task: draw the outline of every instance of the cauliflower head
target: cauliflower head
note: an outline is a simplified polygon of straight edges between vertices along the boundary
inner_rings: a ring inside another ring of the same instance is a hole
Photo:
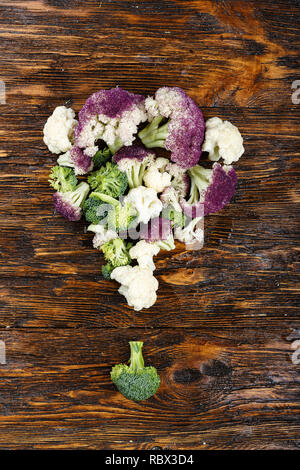
[[[209,153],[209,159],[213,161],[217,161],[222,158],[225,164],[229,165],[234,162],[238,161],[244,152],[243,139],[238,128],[228,121],[223,121],[217,117],[212,117],[206,123],[206,130],[204,144],[203,142],[202,150]]]
[[[148,268],[142,268],[139,266],[122,266],[114,269],[111,274],[111,278],[122,284],[118,291],[122,295],[126,298],[128,305],[133,307],[137,311],[151,307],[156,302],[157,298],[156,292],[159,284],[157,280],[153,275],[153,271]]]
[[[137,217],[135,221],[137,224],[143,222],[141,223],[148,224],[149,220],[155,217],[158,217],[163,208],[162,203],[157,196],[157,192],[152,188],[148,188],[144,186],[139,186],[130,190],[127,196],[125,196],[124,201],[129,203],[133,206],[137,213]]]
[[[153,257],[158,254],[160,250],[159,246],[153,243],[146,242],[145,240],[141,240],[134,246],[130,249],[129,254],[132,259],[136,259],[140,268],[145,269],[149,269],[153,271],[155,270],[155,265],[153,261]]]
[[[153,188],[157,193],[161,193],[166,187],[170,186],[171,181],[172,177],[168,172],[164,171],[166,167],[169,163],[169,160],[165,158],[159,157],[149,166],[145,173],[143,178],[145,186],[149,188]]]
[[[57,154],[68,152],[72,147],[73,135],[75,126],[77,125],[77,120],[75,120],[75,113],[72,108],[67,108],[64,106],[58,106],[54,111],[47,121],[44,127],[43,134],[44,132],[44,142],[48,148],[51,152]]]

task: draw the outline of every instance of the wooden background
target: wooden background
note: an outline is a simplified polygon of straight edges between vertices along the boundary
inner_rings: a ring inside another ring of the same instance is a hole
[[[0,339],[6,346],[6,364],[0,365],[0,449],[151,449],[155,447],[179,449],[300,449],[300,426],[299,367],[291,363],[291,339],[300,337],[298,272],[299,268],[299,141],[300,96],[291,86],[299,78],[300,4],[298,0],[271,1],[95,0],[0,0],[0,78],[6,84],[6,104],[0,104],[0,229]],[[205,246],[200,252],[187,252],[182,248],[158,256],[156,272],[160,285],[157,304],[148,311],[134,312],[117,293],[117,285],[100,277],[101,255],[91,247],[92,234],[84,234],[84,222],[69,223],[53,213],[52,192],[47,183],[48,174],[55,161],[42,142],[42,127],[54,108],[69,101],[77,112],[93,91],[118,85],[132,92],[151,94],[161,85],[181,86],[196,100],[206,117],[219,116],[236,124],[244,136],[246,152],[235,167],[240,181],[233,202],[219,214],[205,218]],[[157,366],[163,382],[156,396],[138,405],[119,395],[110,381],[109,372],[113,364],[128,360],[128,340],[143,340],[146,362]]]

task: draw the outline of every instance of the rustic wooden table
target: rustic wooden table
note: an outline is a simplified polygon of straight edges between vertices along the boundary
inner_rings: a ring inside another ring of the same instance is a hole
[[[299,367],[291,362],[291,342],[300,334],[299,301],[297,282],[299,227],[299,121],[300,115],[299,24],[300,5],[298,0],[253,1],[119,0],[0,0],[0,83],[6,87],[6,105],[3,92],[0,108],[0,147],[1,167],[0,346],[6,350],[6,364],[0,364],[0,449],[151,449],[155,446],[172,449],[300,449]],[[91,234],[84,233],[84,223],[69,223],[52,212],[52,192],[47,183],[49,170],[55,161],[42,142],[42,126],[55,107],[69,101],[77,112],[91,92],[118,85],[132,92],[151,94],[161,85],[181,86],[196,100],[206,117],[219,116],[235,123],[244,135],[246,152],[235,167],[240,181],[233,201],[223,212],[206,218],[204,248],[198,252],[177,251],[158,255],[157,272],[160,286],[157,304],[149,310],[135,313],[116,292],[118,285],[101,279],[101,255],[91,247]],[[144,340],[145,361],[157,366],[163,382],[156,396],[142,404],[128,401],[115,390],[108,375],[113,364],[127,360],[130,339]]]

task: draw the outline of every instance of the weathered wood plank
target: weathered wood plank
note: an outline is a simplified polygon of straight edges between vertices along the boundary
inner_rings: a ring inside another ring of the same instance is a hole
[[[93,0],[77,3],[72,10],[65,1],[47,2],[38,1],[2,2],[0,9],[3,19],[0,29],[2,56],[6,66],[4,74],[8,85],[8,99],[16,101],[25,96],[27,101],[44,105],[45,96],[71,96],[83,102],[92,89],[119,85],[132,91],[149,92],[164,84],[181,86],[189,90],[192,96],[200,98],[203,105],[280,106],[286,106],[290,101],[292,81],[298,78],[297,71],[299,64],[299,37],[297,23],[299,16],[299,4],[295,1],[276,1],[275,5],[265,1],[217,1],[142,1],[136,2],[107,0],[100,3]],[[36,92],[39,96],[37,101],[30,97]],[[32,67],[32,60],[38,67]]]
[[[0,448],[75,448],[150,449],[156,445],[173,449],[191,448],[215,449],[219,448],[270,449],[283,448],[296,449],[299,445],[298,423],[300,409],[297,368],[290,361],[290,343],[285,339],[290,332],[283,329],[258,330],[254,329],[164,329],[112,329],[83,329],[78,330],[68,329],[46,329],[0,330],[0,337],[6,344],[7,364],[0,366],[1,387]],[[161,376],[161,386],[157,394],[147,402],[139,403],[130,402],[115,390],[108,374],[113,364],[128,360],[128,341],[133,338],[143,340],[146,363],[156,365]]]
[[[150,449],[155,446],[174,449],[299,449],[299,376],[297,367],[290,360],[291,348],[286,338],[292,328],[299,328],[299,106],[292,96],[292,81],[299,79],[299,27],[300,9],[298,0],[254,1],[165,0],[161,1],[83,0],[3,0],[0,6],[0,79],[6,84],[6,105],[0,104],[0,340],[6,341],[7,365],[0,365],[0,448],[73,448]],[[84,233],[84,223],[72,224],[53,214],[48,174],[54,160],[42,143],[42,126],[54,107],[69,101],[77,112],[88,96],[98,89],[118,85],[133,92],[151,94],[162,85],[181,86],[198,102],[206,118],[217,115],[236,124],[244,135],[246,152],[236,168],[240,180],[233,202],[220,213],[205,219],[206,243],[200,252],[186,252],[181,245],[172,253],[161,253],[157,259],[157,274],[160,284],[157,304],[148,311],[134,313],[117,293],[117,285],[103,280],[100,275],[101,255],[91,248],[91,234]],[[133,336],[145,341],[146,358],[157,366],[162,376],[162,385],[157,396],[143,404],[132,404],[116,392],[109,379],[109,370],[114,363],[127,360],[127,342]]]

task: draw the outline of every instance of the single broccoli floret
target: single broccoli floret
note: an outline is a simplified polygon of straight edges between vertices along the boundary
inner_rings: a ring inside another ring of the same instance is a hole
[[[102,274],[105,279],[111,279],[111,274],[114,269],[115,269],[110,263],[106,263],[108,264],[102,265],[101,271],[102,269]]]
[[[180,227],[184,227],[185,225],[186,219],[185,215],[181,210],[179,211],[175,210],[173,206],[168,206],[164,208],[163,209],[161,214],[164,219],[168,219],[171,223],[173,228],[174,227],[176,226]]]
[[[157,90],[154,98],[149,97],[145,101],[145,107],[148,113],[148,118],[150,122],[138,135],[142,142],[147,148],[160,147],[165,149],[171,151],[171,160],[183,168],[190,168],[197,164],[201,155],[201,146],[204,138],[205,128],[205,122],[202,113],[196,104],[181,88],[175,87],[163,87]]]
[[[87,196],[90,190],[89,185],[85,182],[80,182],[73,191],[63,192],[56,192],[53,197],[54,205],[57,212],[70,221],[76,221],[80,219],[82,214],[82,207]]]
[[[228,204],[234,195],[237,178],[235,171],[231,166],[222,166],[218,163],[214,163],[212,169],[206,169],[199,165],[196,166],[189,170],[189,174],[191,179],[191,185],[190,196],[186,203],[192,205],[201,201],[204,205],[204,216],[219,211]]]
[[[131,258],[129,252],[130,248],[132,247],[132,243],[127,243],[123,240],[119,238],[115,238],[107,242],[100,247],[104,255],[105,260],[114,268],[131,264]]]
[[[145,99],[143,96],[127,92],[121,88],[117,87],[109,90],[100,90],[89,97],[79,113],[79,121],[78,125],[75,129],[75,141],[78,146],[85,149],[86,153],[94,155],[99,148],[94,144],[99,140],[103,140],[107,145],[113,154],[123,146],[130,146],[134,140],[137,129],[139,124],[147,120],[144,104]]]
[[[77,185],[78,181],[73,170],[67,167],[62,167],[57,165],[52,168],[49,176],[49,180],[50,186],[52,186],[56,191],[63,192],[73,191]]]
[[[113,230],[121,232],[129,228],[136,219],[137,212],[136,211],[132,204],[124,199],[123,202],[113,206],[109,211],[107,215],[107,223],[109,228]]]
[[[111,150],[110,152],[109,148],[105,148],[101,150],[98,150],[92,158],[93,163],[93,167],[94,169],[98,169],[102,166],[104,165],[111,159],[112,155]]]
[[[86,200],[83,206],[83,210],[85,215],[86,220],[92,224],[97,224],[107,216],[108,212],[114,204],[118,204],[118,201],[110,196],[97,192],[92,192]]]
[[[125,172],[127,176],[129,186],[131,189],[142,185],[145,172],[148,167],[154,160],[154,154],[148,150],[141,146],[135,145],[129,147],[124,147],[114,154],[113,160],[118,166],[120,171]]]
[[[60,156],[57,160],[58,165],[73,168],[76,175],[85,175],[93,169],[93,162],[90,156],[85,154],[81,148],[74,146],[71,150]]]
[[[111,378],[113,382],[122,395],[131,400],[135,401],[146,400],[155,394],[160,385],[160,378],[155,367],[151,366],[145,367],[142,352],[143,342],[133,341],[129,342],[131,354],[130,356],[129,365],[123,364],[119,364],[113,367],[111,373]]]
[[[132,204],[124,198],[122,202],[106,194],[98,192],[92,192],[84,205],[85,219],[93,224],[97,224],[101,221],[103,221],[106,216],[105,224],[107,224],[109,229],[116,231],[122,231],[127,229],[136,218],[136,211]]]
[[[103,166],[98,170],[91,173],[88,177],[88,182],[93,190],[106,194],[115,198],[117,198],[121,195],[123,195],[126,190],[128,183],[126,174],[120,171],[117,165],[111,162],[107,162],[105,166]]]

